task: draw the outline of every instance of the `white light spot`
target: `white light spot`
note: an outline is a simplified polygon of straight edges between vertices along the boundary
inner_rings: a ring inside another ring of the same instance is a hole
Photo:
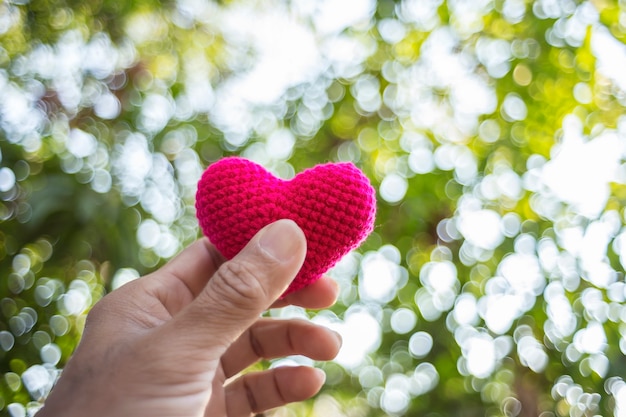
[[[522,98],[517,95],[513,93],[509,93],[504,100],[502,107],[503,115],[506,120],[511,121],[520,121],[525,119],[527,115],[527,108],[525,103]]]
[[[41,358],[43,362],[48,364],[55,365],[60,361],[62,354],[61,350],[58,345],[52,343],[48,343],[41,348],[40,353]]]
[[[365,359],[367,355],[377,349],[381,340],[381,329],[378,320],[360,306],[354,305],[346,313],[346,317],[344,323],[331,323],[325,324],[330,328],[340,333],[343,340],[343,344],[335,360],[339,364],[348,369],[358,367]]]
[[[432,172],[435,167],[435,163],[432,151],[426,147],[417,147],[416,149],[412,150],[409,156],[408,160],[409,168],[414,172],[418,174],[424,174]]]
[[[86,309],[90,307],[92,300],[91,291],[87,283],[80,279],[75,279],[70,284],[68,291],[58,299],[59,307],[65,314],[77,316],[85,312]]]
[[[396,389],[385,389],[381,398],[381,407],[384,411],[393,415],[400,415],[404,413],[408,408],[410,402],[410,398],[406,392],[402,390]]]
[[[152,219],[143,220],[137,230],[137,238],[138,242],[142,247],[147,248],[152,248],[156,246],[159,241],[161,232],[160,227],[158,223]]]
[[[549,359],[542,346],[533,336],[524,336],[518,341],[517,346],[518,353],[521,364],[527,366],[536,373],[542,372],[548,364]]]
[[[490,143],[496,142],[500,138],[501,130],[499,124],[495,120],[491,119],[487,119],[480,124],[479,129],[479,135],[481,139],[485,142]]]
[[[267,139],[267,154],[272,158],[280,160],[286,160],[291,156],[295,142],[294,134],[288,129],[281,129],[273,132]]]
[[[466,211],[462,212],[457,221],[457,227],[459,231],[465,238],[470,243],[480,248],[488,250],[492,250],[496,248],[503,242],[504,238],[500,215],[494,211],[489,209],[480,209],[482,210]]]
[[[81,158],[89,156],[95,152],[97,148],[97,139],[91,134],[77,128],[73,128],[69,134],[66,145],[69,152],[77,158]]]
[[[394,332],[398,334],[405,334],[412,330],[415,326],[417,322],[417,316],[413,311],[406,308],[399,308],[393,312],[390,320],[390,324]]]
[[[453,312],[454,317],[457,323],[461,325],[470,325],[474,324],[478,318],[477,304],[476,299],[472,294],[466,293],[467,294],[462,294],[457,298],[455,302],[455,306]]]
[[[12,349],[14,345],[15,339],[13,335],[10,332],[6,331],[0,331],[0,348],[6,352]]]
[[[117,148],[117,157],[114,164],[115,171],[120,180],[123,193],[135,196],[139,196],[145,187],[145,179],[150,173],[153,167],[153,158],[151,153],[148,148],[147,138],[141,134],[129,134],[122,145]]]
[[[610,194],[609,182],[616,181],[616,177],[625,149],[624,141],[615,133],[607,132],[591,140],[583,139],[581,130],[582,126],[576,117],[568,116],[563,124],[563,142],[553,150],[555,156],[543,166],[542,174],[544,183],[559,200],[570,205],[576,212],[590,218],[596,218],[604,210]]]
[[[483,337],[473,337],[468,341],[466,357],[467,361],[467,370],[473,375],[479,378],[485,378],[492,374],[495,369],[496,359],[496,352],[493,340],[489,336]]]
[[[68,331],[70,327],[69,320],[68,322],[67,318],[61,315],[53,315],[49,321],[50,327],[53,332],[55,336],[61,336],[65,335]]]
[[[382,372],[378,367],[374,366],[364,366],[359,373],[359,382],[363,388],[371,388],[377,386],[381,384],[383,380],[383,376]]]
[[[423,362],[417,365],[410,381],[410,393],[415,396],[422,395],[436,387],[439,380],[439,375],[435,367],[431,363]]]
[[[122,268],[117,270],[113,278],[112,283],[112,289],[116,289],[127,283],[139,278],[140,275],[139,272],[134,269],[130,268]]]
[[[598,60],[596,68],[600,72],[604,74],[614,81],[621,90],[626,90],[626,76],[622,70],[626,65],[626,48],[623,43],[617,40],[604,25],[595,24],[591,26],[592,30],[591,43],[591,47],[594,54]]]
[[[619,381],[622,382],[613,394],[616,403],[615,412],[615,417],[626,417],[626,385],[623,381]]]
[[[382,198],[386,201],[390,203],[397,203],[401,201],[404,197],[408,189],[408,183],[406,179],[397,174],[388,174],[382,181],[380,185],[380,194]]]
[[[392,44],[396,43],[400,41],[405,37],[406,33],[406,28],[400,21],[393,19],[387,18],[379,21],[378,24],[378,29],[381,36],[385,42]]]
[[[103,119],[111,120],[117,117],[120,113],[121,109],[121,105],[118,99],[113,94],[109,93],[105,93],[100,96],[94,105],[94,113],[99,117]]]
[[[485,321],[486,326],[493,332],[497,334],[502,334],[508,331],[523,310],[520,305],[521,301],[519,296],[507,294],[495,294],[485,296],[480,299],[479,304],[481,315]]]
[[[539,295],[543,291],[545,284],[545,278],[541,270],[538,259],[533,255],[527,255],[515,253],[504,257],[500,263],[498,269],[502,275],[507,281],[514,293],[519,294],[527,294],[535,296]]]
[[[420,271],[420,280],[424,286],[436,292],[444,292],[455,288],[458,284],[456,265],[449,261],[444,261],[442,262],[429,262],[424,265]]]
[[[37,400],[44,398],[49,392],[52,387],[54,379],[50,371],[41,365],[34,365],[22,373],[22,380],[24,385],[32,397]]]
[[[373,300],[382,303],[390,302],[396,295],[399,281],[401,277],[401,273],[398,265],[388,259],[379,252],[365,254],[361,264],[361,270],[359,274],[359,291],[363,299],[368,300]]]
[[[590,322],[587,327],[579,330],[574,336],[574,345],[579,352],[592,354],[601,353],[607,348],[607,338],[602,324],[597,322]]]
[[[574,96],[577,101],[582,104],[588,104],[592,102],[593,98],[593,93],[590,87],[587,83],[580,82],[575,85],[573,90]]]
[[[162,130],[167,124],[174,113],[175,109],[174,104],[170,98],[155,94],[150,94],[145,99],[141,107],[138,123],[142,127],[149,133],[156,133]]]
[[[16,178],[14,172],[10,168],[4,167],[0,169],[0,192],[6,192],[12,189],[16,182]]]
[[[433,346],[433,339],[431,335],[426,332],[421,331],[413,334],[409,340],[409,350],[411,354],[417,358],[422,358],[426,356],[431,350]]]
[[[368,21],[371,17],[375,9],[376,2],[372,0],[344,0],[339,2],[332,0],[324,0],[316,3],[317,9],[313,17],[318,32],[322,34],[339,33],[348,27],[359,23]]]
[[[169,258],[176,254],[179,249],[180,243],[178,239],[170,231],[162,232],[156,246],[154,248],[154,253],[163,258]]]
[[[7,406],[7,409],[11,417],[26,417],[26,412],[25,408],[22,404],[18,403],[12,403]]]
[[[415,24],[418,29],[425,32],[430,31],[435,28],[439,21],[438,8],[442,2],[442,0],[405,0],[400,3],[399,12],[400,15],[404,21]]]
[[[103,169],[96,169],[91,183],[92,189],[97,192],[104,194],[110,191],[112,184],[112,178],[110,174],[107,170]]]

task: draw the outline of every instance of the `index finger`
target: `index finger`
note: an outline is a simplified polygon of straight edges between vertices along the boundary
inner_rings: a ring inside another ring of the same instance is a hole
[[[339,286],[333,279],[325,275],[313,283],[295,292],[289,294],[285,297],[276,301],[272,304],[271,308],[277,308],[284,307],[288,305],[293,305],[311,309],[320,309],[328,307],[334,304],[339,294]]]
[[[159,271],[177,279],[187,287],[192,294],[194,298],[203,290],[209,280],[217,270],[225,261],[225,259],[207,238],[203,237],[190,245],[169,262]]]

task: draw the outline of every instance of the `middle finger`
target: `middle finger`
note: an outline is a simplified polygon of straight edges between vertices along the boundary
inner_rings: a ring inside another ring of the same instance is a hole
[[[282,320],[270,319],[260,319],[240,336],[229,348],[223,356],[221,361],[226,378],[229,378],[261,359],[267,359],[293,355],[302,355],[314,360],[329,360],[334,358],[337,354],[341,345],[341,337],[336,332],[321,326],[299,319]]]

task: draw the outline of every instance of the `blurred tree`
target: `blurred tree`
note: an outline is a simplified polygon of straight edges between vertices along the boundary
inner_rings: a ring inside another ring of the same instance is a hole
[[[34,0],[0,2],[0,367],[0,413],[13,416],[34,415],[79,339],[86,311],[106,292],[157,267],[198,236],[193,204],[196,183],[205,165],[232,153],[254,159],[286,179],[312,165],[328,161],[354,161],[371,179],[379,195],[377,228],[368,241],[331,271],[341,285],[341,298],[333,309],[317,312],[289,308],[268,313],[279,317],[306,317],[342,332],[345,346],[336,361],[322,365],[328,375],[326,387],[316,399],[275,412],[275,416],[559,416],[626,415],[626,310],[624,204],[626,197],[626,77],[626,3],[619,1],[537,0],[269,1],[107,1]],[[303,362],[302,357],[274,363]]]

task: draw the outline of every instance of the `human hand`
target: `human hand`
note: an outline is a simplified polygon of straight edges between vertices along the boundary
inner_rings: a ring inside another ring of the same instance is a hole
[[[268,308],[294,304],[309,308],[323,308],[333,303],[337,294],[336,284],[325,276],[310,286],[276,301],[296,275],[305,258],[306,242],[303,232],[291,220],[281,220],[262,229],[236,257],[226,262],[206,238],[198,240],[158,271],[122,286],[99,301],[88,315],[82,340],[37,417],[111,416],[224,417],[247,416],[313,396],[322,386],[325,377],[321,371],[310,367],[287,367],[236,376],[242,370],[261,359],[303,354],[315,360],[331,360],[337,353],[341,344],[339,335],[330,330],[302,320],[276,320],[259,317]]]

